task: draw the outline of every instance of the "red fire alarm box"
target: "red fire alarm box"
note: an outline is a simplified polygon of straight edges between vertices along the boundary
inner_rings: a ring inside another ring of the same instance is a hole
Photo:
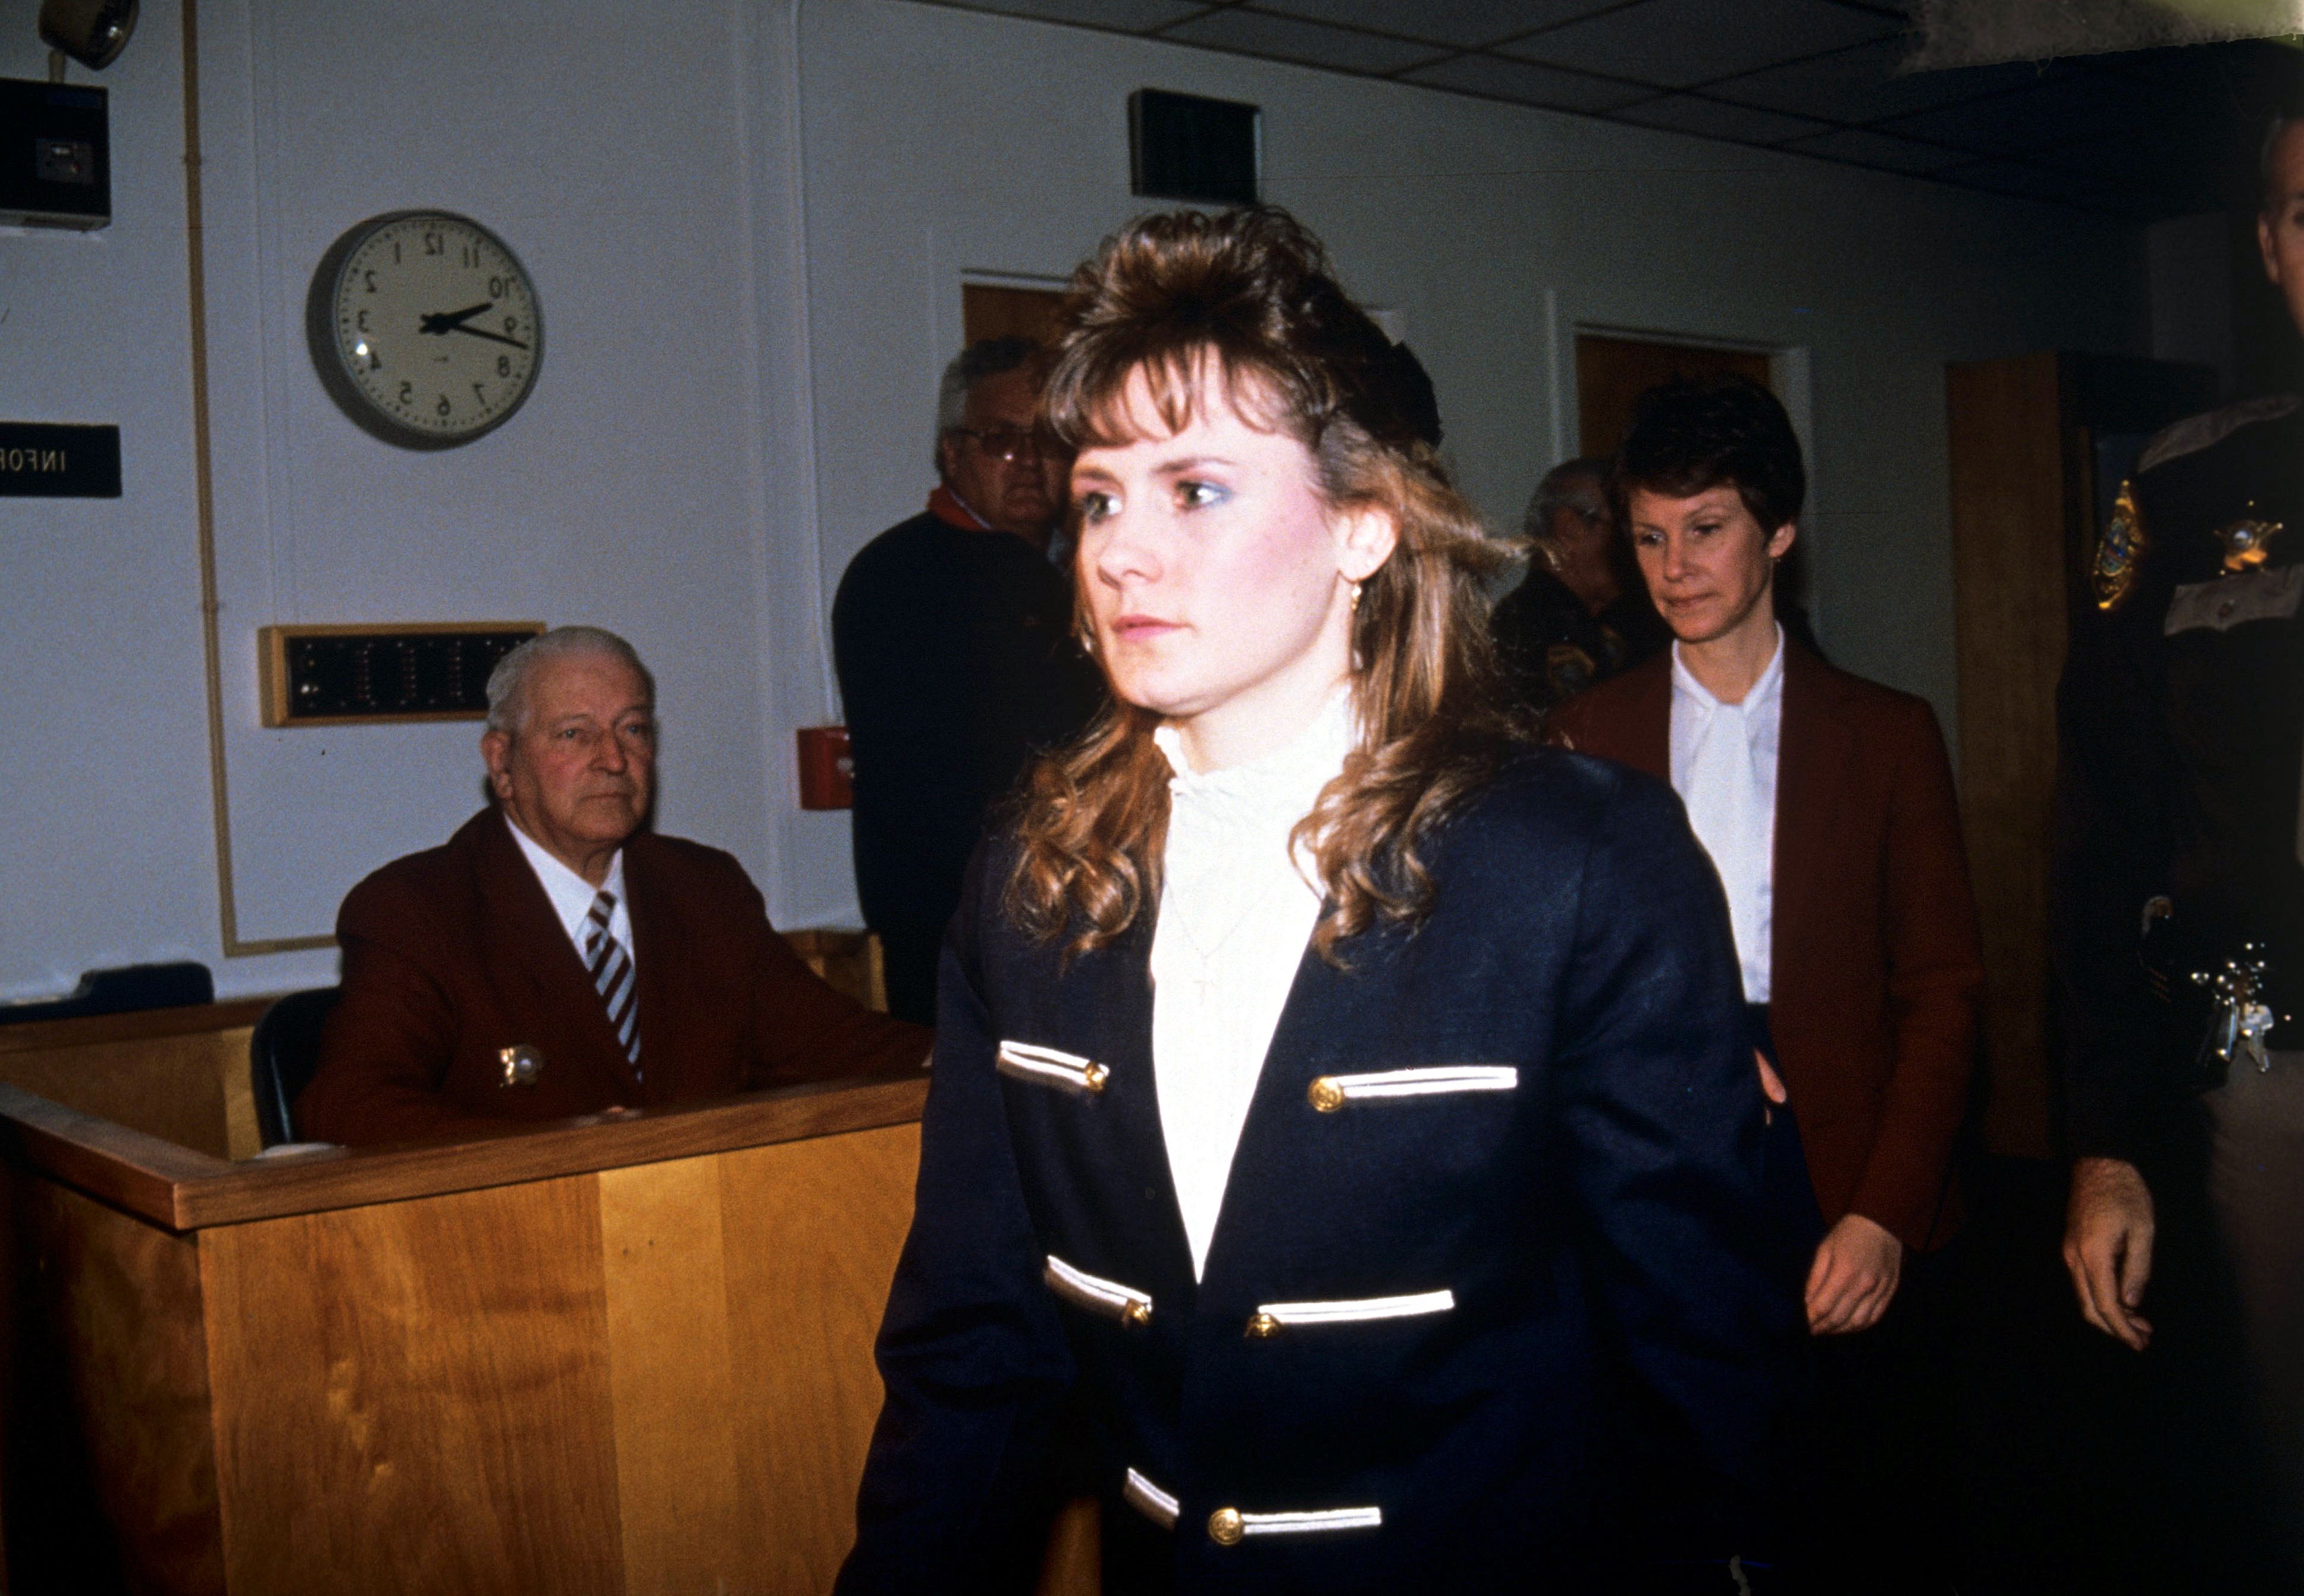
[[[852,767],[848,730],[841,725],[801,728],[797,732],[799,776],[801,808],[809,810],[833,810],[852,806]]]

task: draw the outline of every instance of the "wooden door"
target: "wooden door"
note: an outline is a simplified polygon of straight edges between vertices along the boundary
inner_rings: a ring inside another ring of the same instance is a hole
[[[2051,1101],[2057,1051],[2048,934],[2051,810],[2056,754],[2055,698],[2072,616],[2087,602],[2086,573],[2110,505],[2105,502],[2146,435],[2213,402],[2215,377],[2207,369],[2130,357],[2046,351],[1946,368],[1958,673],[1960,801],[1987,971],[1983,1033],[1986,1146],[1995,1154],[2038,1158],[2053,1155]]]
[[[1612,455],[1630,427],[1636,401],[1648,390],[1676,378],[1698,380],[1739,374],[1773,389],[1771,358],[1766,352],[1633,339],[1622,336],[1580,334],[1575,339],[1580,454],[1590,458]]]
[[[1023,335],[1047,345],[1054,342],[1054,316],[1062,296],[1058,291],[966,283],[962,289],[962,335],[964,347],[995,336]]]
[[[2058,356],[2045,353],[1950,367],[1947,373],[1959,719],[1959,791],[1969,867],[1979,914],[1986,979],[1983,1026],[1985,1143],[1995,1154],[2041,1158],[2050,1155],[2048,899],[2048,843],[2055,744],[2054,697],[2067,638],[2067,536],[2086,512],[2066,456]]]

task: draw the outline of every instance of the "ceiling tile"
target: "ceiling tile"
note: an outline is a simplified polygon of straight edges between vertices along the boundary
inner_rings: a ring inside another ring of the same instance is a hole
[[[1652,97],[1652,89],[1491,55],[1463,55],[1405,73],[1405,80],[1537,106],[1584,113],[1602,112]]]
[[[1757,144],[1771,144],[1825,130],[1825,123],[1746,106],[1713,101],[1689,95],[1673,95],[1646,101],[1613,114],[1611,119],[1707,138]]]
[[[1418,0],[1412,4],[1398,0],[1256,0],[1257,9],[1467,47],[1477,46],[1600,11],[1621,0]]]
[[[1161,38],[1363,73],[1389,73],[1434,59],[1441,51],[1433,46],[1392,39],[1284,17],[1230,9],[1191,20],[1160,34]]]
[[[2100,185],[2116,207],[2162,216],[2230,208],[2250,209],[2247,198],[2254,190],[2254,163],[2251,154],[2186,141],[2164,141],[2151,130],[2140,130],[2136,135],[2120,140],[2089,141],[2029,157],[2030,161]]]
[[[2026,63],[1902,74],[1897,70],[1910,48],[1904,38],[1892,37],[1836,53],[1779,66],[1707,86],[1707,94],[1792,114],[1812,114],[1833,122],[1865,122],[2038,82],[2039,71]]]
[[[1749,0],[1637,0],[1636,4],[1545,30],[1503,46],[1507,54],[1552,64],[1681,88],[1749,72],[1785,61],[1851,46],[1893,33],[1900,25],[1895,19],[1819,0],[1773,0],[1763,5]]]
[[[1873,168],[1908,173],[1928,173],[1969,158],[1962,152],[1861,129],[1834,131],[1792,140],[1783,147],[1789,150],[1821,156]]]
[[[1179,21],[1206,8],[1191,0],[930,0],[958,8],[1078,24],[1128,32],[1143,32]]]
[[[2095,68],[2152,81],[2181,82],[2190,75],[2186,56],[2203,62],[2209,55],[2206,47],[2181,52],[2160,47],[2122,52],[2110,52],[2088,56],[2088,63]]]
[[[2108,135],[2117,135],[2134,127],[2161,121],[2181,121],[2182,106],[2169,106],[2159,93],[2141,84],[2106,76],[2072,75],[2012,92],[1883,121],[1878,127],[1995,154],[2013,155]]]
[[[2115,198],[2112,186],[2078,174],[2052,172],[2013,161],[1986,159],[1950,167],[1933,174],[1944,181],[2003,193],[2074,205],[2102,205]]]

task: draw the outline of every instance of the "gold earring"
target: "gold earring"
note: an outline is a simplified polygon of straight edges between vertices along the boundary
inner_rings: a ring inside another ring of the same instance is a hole
[[[1356,612],[1360,602],[1363,584],[1356,580],[1348,582],[1350,610]]]

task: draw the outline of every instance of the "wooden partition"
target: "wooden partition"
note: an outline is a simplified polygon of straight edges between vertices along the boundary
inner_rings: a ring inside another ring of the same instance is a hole
[[[825,1083],[618,1122],[576,1121],[479,1144],[330,1152],[233,1162],[224,1072],[201,1062],[245,1042],[250,1013],[209,1012],[210,1029],[147,1018],[143,1039],[82,1034],[62,1062],[51,1038],[9,1038],[0,1076],[35,1077],[55,1095],[0,1085],[11,1259],[4,1514],[10,1589],[235,1593],[824,1592],[851,1538],[853,1494],[880,1396],[870,1344],[909,1217],[924,1077]]]
[[[273,1000],[261,998],[120,1015],[43,1021],[0,1026],[0,1082],[165,1141],[224,1159],[250,1158],[261,1145],[250,1068],[250,1043],[254,1025]]]

